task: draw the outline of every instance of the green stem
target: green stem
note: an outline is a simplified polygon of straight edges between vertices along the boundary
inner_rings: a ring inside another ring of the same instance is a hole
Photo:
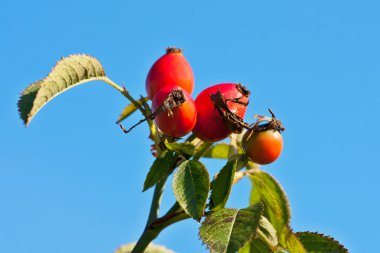
[[[177,222],[190,218],[190,216],[186,214],[183,210],[179,205],[177,201],[173,206],[163,217],[155,219],[150,225],[146,227],[142,235],[136,244],[134,248],[131,253],[140,253],[144,252],[144,251],[151,241],[153,241],[160,233],[163,230],[167,227]]]
[[[144,251],[151,241],[155,239],[158,235],[159,231],[152,229],[150,229],[151,224],[157,219],[161,200],[164,187],[165,183],[166,183],[167,177],[161,180],[156,184],[152,200],[149,214],[145,229],[140,237],[133,250],[132,249],[132,253],[137,253],[144,252]]]
[[[148,246],[150,242],[154,240],[158,235],[158,234],[156,231],[148,229],[145,229],[143,233],[138,241],[131,252],[132,253],[143,253]]]
[[[104,77],[100,79],[102,80],[117,90],[133,104],[140,110],[144,117],[149,119],[147,120],[152,138],[155,143],[156,149],[159,154],[160,149],[159,145],[160,141],[160,136],[156,126],[155,125],[151,119],[150,120],[148,117],[150,113],[151,112],[147,109],[146,109],[135,100],[129,93],[126,89],[118,85],[110,79],[108,77]]]
[[[166,184],[167,177],[161,180],[156,184],[152,200],[151,205],[151,206],[148,218],[146,225],[146,227],[150,226],[150,225],[153,221],[157,219],[159,211],[160,203],[162,198],[162,194],[164,189],[165,182]]]
[[[108,77],[104,77],[100,79],[102,80],[117,90],[122,94],[141,111],[144,116],[148,116],[146,114],[146,112],[142,106],[132,97],[126,89],[118,85],[110,79]]]
[[[200,145],[199,148],[198,148],[193,156],[193,160],[197,160],[196,161],[200,159],[206,152],[211,146],[212,148],[213,143],[209,142],[204,142],[200,144],[198,145]]]
[[[228,157],[229,159],[235,155],[239,154],[238,153],[237,136],[237,134],[231,134],[230,137],[230,146],[228,154]]]

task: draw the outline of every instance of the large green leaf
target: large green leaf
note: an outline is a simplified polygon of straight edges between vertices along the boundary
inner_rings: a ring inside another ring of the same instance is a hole
[[[210,182],[209,175],[205,166],[201,163],[197,161],[191,160],[187,160],[180,165],[177,171],[174,175],[173,180],[173,191],[176,199],[185,212],[193,218],[198,221],[203,217],[204,211],[208,195],[210,188]]]
[[[227,162],[227,163],[216,176],[216,178],[212,181],[211,185],[210,208],[211,210],[215,211],[219,209],[224,208],[229,196],[233,183],[238,160],[234,159]]]
[[[210,158],[228,159],[228,155],[230,147],[230,145],[225,143],[219,143],[214,145],[206,151],[203,155],[203,157]]]
[[[157,183],[169,173],[171,168],[175,167],[175,163],[178,158],[179,157],[173,153],[175,152],[168,150],[164,150],[156,159],[150,169],[145,180],[144,185],[143,191],[145,191],[153,186]]]
[[[132,104],[127,105],[123,110],[121,114],[116,122],[117,123],[119,123],[135,112],[138,108],[134,103],[130,103]],[[148,98],[142,98],[136,101],[139,105],[141,105],[149,100]]]
[[[176,152],[187,156],[191,156],[193,155],[195,150],[195,146],[189,142],[177,143],[179,142],[169,142],[165,141],[165,145],[168,149]]]
[[[25,125],[28,125],[32,119],[43,106],[52,99],[63,92],[80,84],[91,81],[100,80],[105,76],[105,72],[100,62],[96,58],[86,55],[72,55],[66,58],[62,58],[45,78],[33,83],[21,93],[18,103],[18,107],[21,119],[22,119]]]
[[[265,206],[264,212],[264,216],[267,217],[270,222],[276,230],[280,238],[282,231],[285,227],[289,225],[291,213],[288,200],[282,188],[278,182],[271,176],[267,173],[262,171],[258,171],[248,176],[251,180],[253,185],[250,198],[250,204],[254,204],[259,202],[263,202]]]
[[[152,244],[147,245],[149,246],[145,249],[144,253],[175,253],[171,250],[170,250],[163,246]],[[114,253],[131,253],[135,245],[135,243],[129,243],[131,244],[124,245],[118,248]]]
[[[264,208],[262,203],[259,203],[244,209],[221,209],[208,215],[200,227],[200,237],[202,240],[212,252],[219,253],[225,253],[236,252],[241,248],[249,241],[255,237],[259,223],[260,217]]]
[[[313,232],[298,232],[296,234],[304,246],[308,251],[310,253],[347,253],[349,252],[346,248],[333,238],[330,237],[325,235]]]

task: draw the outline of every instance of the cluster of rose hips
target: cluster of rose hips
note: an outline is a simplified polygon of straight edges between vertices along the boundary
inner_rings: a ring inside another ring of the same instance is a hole
[[[152,109],[155,123],[161,132],[166,135],[177,138],[184,136],[191,132],[199,139],[206,142],[217,142],[227,137],[233,133],[240,133],[246,128],[242,143],[245,153],[254,162],[258,164],[267,164],[276,160],[281,152],[283,144],[281,133],[284,129],[280,121],[276,119],[271,111],[272,117],[258,116],[257,123],[250,125],[243,121],[250,93],[245,87],[237,83],[223,83],[214,85],[203,90],[194,101],[191,96],[194,86],[194,75],[190,65],[183,55],[181,49],[173,48],[168,48],[165,54],[154,63],[147,76],[146,87],[148,98],[152,100]]]

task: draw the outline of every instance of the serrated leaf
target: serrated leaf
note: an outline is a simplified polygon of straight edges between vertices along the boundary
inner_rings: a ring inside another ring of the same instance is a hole
[[[18,108],[20,115],[20,117],[23,121],[25,125],[28,125],[41,108],[52,99],[63,92],[80,84],[95,80],[99,80],[103,77],[105,77],[105,72],[100,62],[96,58],[86,55],[73,55],[61,59],[52,70],[47,77],[32,84],[21,93],[18,103]]]
[[[170,250],[163,246],[152,244],[147,245],[149,246],[145,249],[144,253],[174,253],[174,251]],[[124,245],[118,248],[114,253],[131,253],[136,243],[129,243],[131,244]]]
[[[195,150],[195,146],[189,142],[178,143],[176,142],[169,142],[165,141],[165,145],[168,149],[176,152],[187,156],[191,156],[193,155]]]
[[[128,117],[135,112],[138,108],[134,103],[130,103],[132,104],[127,105],[123,110],[121,114],[116,122],[117,123],[119,123]],[[149,98],[142,98],[136,101],[139,105],[141,105],[146,102],[149,101]]]
[[[308,252],[304,247],[302,243],[299,239],[296,234],[293,233],[292,229],[289,228],[289,226],[285,226],[279,239],[279,244],[283,247],[289,252],[294,253],[308,253]]]
[[[349,252],[346,248],[333,238],[325,235],[313,232],[297,232],[296,234],[297,236],[304,246],[309,253],[347,253]]]
[[[264,242],[261,239],[257,238],[250,242],[246,243],[246,245],[237,252],[240,253],[273,253],[276,251],[274,251]]]
[[[283,228],[289,225],[291,213],[288,200],[280,184],[271,176],[268,173],[261,171],[249,175],[253,185],[250,198],[250,204],[254,204],[259,202],[263,202],[265,207],[264,212],[264,216],[267,217],[270,222],[276,230],[279,236],[281,235]]]
[[[229,149],[230,149],[230,145],[225,143],[219,143],[214,145],[206,151],[203,155],[203,157],[210,158],[228,159]]]
[[[210,187],[210,182],[209,175],[207,170],[203,164],[197,161],[191,160],[187,160],[179,166],[177,171],[174,175],[173,180],[173,191],[176,199],[180,205],[184,210],[187,214],[196,220],[199,221],[203,215]]]
[[[175,163],[178,158],[178,156],[174,154],[175,153],[169,150],[164,150],[156,159],[150,169],[145,180],[144,184],[143,191],[145,191],[153,186],[157,183],[169,173],[170,169],[174,167]]]
[[[262,203],[259,203],[244,209],[221,209],[208,215],[200,227],[200,237],[202,240],[212,252],[218,253],[235,252],[241,248],[249,241],[255,237],[259,223],[260,217],[264,208]]]
[[[233,183],[236,169],[238,161],[237,159],[233,159],[227,162],[227,163],[216,176],[216,178],[212,181],[211,186],[210,206],[210,210],[215,211],[224,208],[229,196]]]

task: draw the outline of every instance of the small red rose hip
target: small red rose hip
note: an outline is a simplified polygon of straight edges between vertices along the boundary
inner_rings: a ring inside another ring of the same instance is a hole
[[[159,90],[164,87],[169,86],[178,86],[182,88],[190,94],[192,93],[194,86],[194,77],[192,69],[190,65],[186,59],[183,55],[181,49],[173,48],[168,48],[165,55],[158,59],[152,66],[147,76],[146,81],[146,89],[148,97],[152,99]]]
[[[191,132],[195,125],[197,117],[197,113],[194,101],[193,100],[188,92],[177,86],[168,86],[159,90],[152,100],[152,109],[153,113],[157,113],[154,120],[158,128],[166,135],[174,137],[181,137]],[[170,110],[159,112],[161,106],[168,96],[173,90],[180,91],[183,93],[185,100],[182,104]]]
[[[243,137],[243,147],[249,159],[258,164],[265,165],[273,162],[280,156],[283,146],[283,140],[280,131],[272,129],[268,129],[268,130],[257,132],[253,130],[250,130],[245,133]]]
[[[222,99],[225,101],[228,108],[232,113],[243,119],[246,111],[246,107],[248,103],[248,97],[250,93],[245,87],[240,84],[234,83],[221,83],[207,88],[200,93],[196,99],[195,103],[197,110],[197,122],[193,132],[195,136],[204,141],[215,142],[223,139],[230,135],[233,132],[221,115],[219,110],[217,110],[210,96],[219,92],[220,92]],[[222,107],[221,111],[225,111]]]

